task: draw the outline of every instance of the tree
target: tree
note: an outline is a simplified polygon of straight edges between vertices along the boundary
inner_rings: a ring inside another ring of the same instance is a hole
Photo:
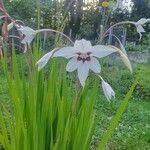
[[[69,9],[70,17],[69,27],[70,27],[72,35],[71,33],[72,40],[73,39],[75,39],[77,34],[79,34],[80,27],[82,19],[83,11],[83,0],[73,0],[71,4]],[[66,0],[66,4],[70,1]]]
[[[134,4],[132,10],[131,18],[135,20],[139,20],[141,18],[149,18],[150,16],[150,5],[149,0],[132,0]]]

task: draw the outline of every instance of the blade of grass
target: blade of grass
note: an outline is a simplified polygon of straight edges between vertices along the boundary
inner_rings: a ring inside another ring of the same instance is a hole
[[[138,82],[138,77],[134,82],[129,91],[125,97],[122,103],[118,109],[114,117],[113,117],[109,127],[108,128],[105,134],[104,134],[98,147],[98,150],[104,150],[106,145],[111,137],[120,120],[122,116],[123,113],[127,107],[129,100],[130,99],[135,88]]]

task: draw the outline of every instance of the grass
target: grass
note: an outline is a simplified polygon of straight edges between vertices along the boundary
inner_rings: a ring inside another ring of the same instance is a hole
[[[141,64],[136,67],[136,72],[139,72],[140,80],[134,93],[131,100],[129,101],[127,109],[123,115],[118,127],[116,129],[108,145],[107,146],[108,150],[149,150],[150,148],[150,109],[149,111],[150,106],[150,102],[147,95],[149,94],[150,88],[148,87],[150,82],[149,73],[149,64]],[[127,71],[123,70],[121,72],[119,75],[121,74],[121,78],[118,77],[118,73],[113,69],[110,68],[110,70],[114,70],[110,74],[114,77],[109,79],[115,89],[117,95],[115,101],[113,101],[109,104],[101,93],[97,100],[96,108],[97,112],[97,125],[95,130],[95,134],[93,138],[93,147],[97,147],[97,145],[102,136],[106,131],[106,130],[109,125],[110,121],[116,112],[116,111],[119,107],[121,103],[125,93],[128,91],[128,88],[134,78],[134,75],[130,75]],[[108,73],[109,72],[105,72],[107,77]],[[145,93],[142,92],[145,91]]]
[[[109,150],[119,150],[123,149],[130,150],[134,149],[145,150],[150,149],[150,130],[149,132],[150,124],[150,117],[149,113],[150,103],[145,99],[140,97],[140,89],[139,87],[138,92],[139,93],[135,92],[134,95],[131,101],[129,102],[128,107],[122,118],[122,119],[113,136],[107,146]],[[111,71],[111,75],[114,78],[110,77],[110,76],[109,72],[105,71],[104,72],[104,73],[114,88],[116,92],[117,96],[116,95],[116,100],[109,103],[103,95],[102,90],[97,98],[97,101],[95,107],[97,111],[96,115],[97,123],[97,124],[93,138],[92,147],[96,148],[99,142],[99,139],[102,139],[101,135],[105,132],[109,124],[112,117],[113,117],[121,103],[125,93],[127,93],[128,90],[134,78],[133,76],[129,74],[126,70],[122,70],[118,76],[118,73],[116,69],[110,67],[108,71]],[[0,73],[0,102],[8,106],[9,106],[9,101],[8,92],[6,84],[6,80],[2,73],[1,75]],[[139,82],[139,86],[145,87],[145,86],[149,79],[148,76],[149,74],[148,69],[148,65],[141,65],[139,71],[140,69],[140,73],[141,81],[143,82]],[[141,75],[144,74],[144,77]],[[118,77],[121,76],[120,78]]]
[[[108,145],[108,149],[111,150],[123,150],[121,149],[130,150],[146,150],[150,149],[150,112],[149,107],[150,109],[150,103],[147,101],[141,100],[134,98],[128,103],[128,107],[125,113],[123,114],[122,119],[115,131],[111,140]],[[99,140],[102,137],[98,135],[103,135],[103,134],[106,130],[109,124],[111,119],[115,113],[120,104],[119,100],[114,102],[110,104],[108,104],[103,98],[102,100],[97,102],[97,125],[94,138],[97,142],[93,143],[96,145]]]

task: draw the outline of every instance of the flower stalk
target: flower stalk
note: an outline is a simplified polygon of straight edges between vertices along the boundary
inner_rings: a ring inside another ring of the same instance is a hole
[[[74,43],[67,35],[62,32],[56,30],[50,29],[40,29],[35,31],[37,32],[35,33],[47,32],[51,32],[56,33],[61,35],[67,39],[68,39],[69,42],[73,45],[74,45]]]
[[[135,25],[135,22],[131,21],[121,21],[123,22],[119,22],[111,26],[103,33],[101,37],[99,37],[98,43],[100,43],[104,40],[105,36],[109,33],[109,31],[113,29],[114,27],[126,24],[131,24]]]

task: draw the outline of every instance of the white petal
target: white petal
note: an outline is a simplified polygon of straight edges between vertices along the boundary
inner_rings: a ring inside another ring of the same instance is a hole
[[[137,32],[138,32],[140,36],[140,41],[142,37],[142,34],[140,34],[145,32],[144,28],[140,25],[138,25],[137,28]]]
[[[144,18],[141,18],[137,23],[137,24],[141,24],[142,25],[146,23],[147,23],[148,19]]]
[[[84,62],[84,64],[81,60],[78,64],[78,77],[81,84],[83,87],[85,84],[85,82],[88,76],[89,71],[89,67],[87,62]]]
[[[112,96],[115,97],[115,93],[112,88],[108,83],[103,80],[102,83],[102,87],[105,95],[109,102],[110,100],[112,97]]]
[[[36,35],[36,31],[29,27],[25,26],[16,26],[19,32],[25,36],[22,41],[21,43],[26,44],[26,43],[30,44]]]
[[[48,53],[43,56],[36,64],[37,66],[38,64],[38,69],[39,71],[46,65],[53,53],[53,51],[52,51]]]
[[[80,40],[76,40],[74,46],[75,50],[78,52],[90,52],[92,48],[92,46],[90,42],[91,41],[88,41],[84,39]]]
[[[105,95],[109,102],[111,98],[114,97],[115,97],[115,93],[111,86],[105,81],[103,79],[100,75],[99,77],[101,78],[102,82],[102,88]]]
[[[144,28],[140,25],[137,26],[137,30],[138,34],[140,32],[145,32]]]
[[[77,62],[77,58],[76,57],[72,57],[74,58],[70,59],[66,67],[66,69],[68,72],[72,72],[76,70],[78,66],[76,65],[78,65]]]
[[[101,67],[100,68],[100,63],[99,62],[96,58],[92,57],[90,62],[89,63],[89,67],[92,71],[96,73],[100,73]]]
[[[25,43],[30,44],[35,37],[35,34],[30,34],[32,35],[28,34],[30,35],[26,35],[21,42],[23,44],[27,44]]]
[[[60,48],[59,51],[55,52],[53,57],[64,57],[68,59],[69,58],[70,58],[74,56],[76,51],[75,51],[74,47],[63,47],[65,48]]]
[[[20,31],[25,35],[28,34],[34,34],[32,33],[36,34],[36,31],[31,28],[27,26],[19,26],[18,29]]]
[[[93,56],[100,58],[107,56],[117,51],[117,50],[112,47],[103,45],[97,45],[92,47],[92,52]]]

